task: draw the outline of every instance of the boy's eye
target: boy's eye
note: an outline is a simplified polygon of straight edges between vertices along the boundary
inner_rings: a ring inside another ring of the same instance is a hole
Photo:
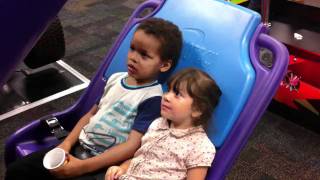
[[[135,50],[134,46],[132,45],[131,44],[130,49],[131,51]]]
[[[141,56],[145,58],[146,56],[147,58],[147,56],[146,52],[141,52],[141,54],[140,52]]]
[[[142,50],[139,52],[142,58],[144,59],[151,58],[151,56],[146,52],[148,51]]]

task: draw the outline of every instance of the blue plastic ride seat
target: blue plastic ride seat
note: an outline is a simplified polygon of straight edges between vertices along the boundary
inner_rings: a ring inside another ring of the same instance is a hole
[[[219,0],[184,0],[178,1],[174,0],[156,1],[151,0],[143,3],[136,9],[119,36],[88,88],[74,105],[64,111],[52,115],[58,118],[66,129],[71,130],[79,118],[85,114],[95,102],[96,98],[102,93],[105,82],[112,73],[126,70],[126,56],[129,49],[129,44],[138,23],[142,20],[151,16],[164,18],[178,25],[182,32],[184,40],[182,53],[175,72],[186,67],[195,67],[207,72],[215,79],[222,91],[221,100],[214,113],[214,117],[209,127],[209,137],[218,150],[206,179],[220,179],[226,176],[236,158],[247,141],[250,135],[273,96],[286,70],[288,63],[288,52],[283,45],[266,34],[266,30],[260,21],[260,15],[248,9]],[[38,119],[30,124],[13,134],[7,141],[5,152],[5,159],[7,164],[22,156],[58,142],[50,133]],[[271,68],[264,67],[259,59],[259,51],[261,47],[269,49],[273,53],[274,61]],[[148,8],[154,10],[144,18],[139,17],[143,11]]]

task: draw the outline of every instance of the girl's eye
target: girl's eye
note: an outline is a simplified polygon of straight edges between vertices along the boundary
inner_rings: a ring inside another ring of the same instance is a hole
[[[177,95],[177,97],[181,96],[181,94],[178,88],[174,87],[173,88],[172,90],[176,97]]]
[[[175,96],[179,97],[183,97],[183,96],[180,91],[174,91],[175,95]]]
[[[131,45],[130,48],[131,51],[135,50],[133,45]]]

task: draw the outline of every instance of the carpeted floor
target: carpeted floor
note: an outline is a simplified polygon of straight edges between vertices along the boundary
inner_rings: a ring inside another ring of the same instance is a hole
[[[295,124],[277,115],[270,112],[266,112],[254,131],[248,143],[241,153],[227,179],[259,179],[263,180],[272,179],[309,179],[311,180],[320,179],[320,135]],[[59,14],[64,29],[67,51],[64,60],[70,65],[88,78],[93,77],[95,71],[126,21],[134,9],[143,0],[69,0]],[[1,145],[0,152],[0,179],[3,179],[5,169],[4,164],[4,143],[6,138],[16,130],[32,120],[53,112],[60,111],[71,105],[79,96],[82,92],[78,92],[73,94],[59,99],[2,121],[0,123],[0,141]]]

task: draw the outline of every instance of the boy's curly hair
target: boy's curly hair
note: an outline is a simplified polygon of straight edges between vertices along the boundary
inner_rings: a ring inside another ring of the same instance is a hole
[[[160,40],[161,45],[159,51],[160,56],[162,60],[167,60],[171,59],[172,61],[172,68],[170,69],[174,69],[174,68],[178,62],[178,60],[180,56],[182,45],[182,34],[178,27],[176,25],[169,21],[160,18],[156,18],[152,17],[154,18],[149,18],[142,21],[138,26],[136,31],[141,30],[142,30],[147,34],[153,35],[155,37]]]

